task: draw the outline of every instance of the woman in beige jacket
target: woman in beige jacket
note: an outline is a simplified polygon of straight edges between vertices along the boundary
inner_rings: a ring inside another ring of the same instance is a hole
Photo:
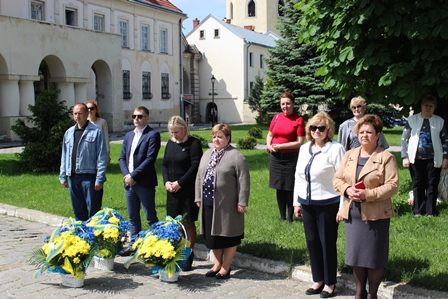
[[[385,267],[388,261],[390,218],[395,215],[391,198],[398,190],[398,170],[395,157],[390,153],[377,145],[382,129],[382,120],[376,115],[366,115],[357,122],[354,129],[359,139],[361,146],[347,152],[333,180],[334,189],[343,197],[336,221],[345,221],[346,239],[346,251],[345,264],[352,266],[356,283],[356,299],[366,298],[370,299],[377,298],[378,288],[384,276]],[[369,283],[369,289],[367,293],[366,287],[367,279]]]

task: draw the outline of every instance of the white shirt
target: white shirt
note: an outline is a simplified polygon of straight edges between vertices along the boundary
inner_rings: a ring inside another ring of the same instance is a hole
[[[339,195],[334,189],[333,184],[333,179],[336,172],[339,167],[345,153],[343,146],[339,143],[333,140],[331,142],[327,142],[315,156],[311,163],[309,172],[310,176],[310,191],[313,201],[320,200],[325,200],[333,198]],[[298,197],[305,199],[307,198],[307,194],[308,182],[306,178],[305,169],[313,156],[311,149],[313,143],[309,142],[301,146],[295,174],[295,181],[293,203],[294,206],[299,206]]]
[[[138,128],[135,128],[134,131],[134,136],[131,147],[129,161],[128,168],[130,173],[132,173],[134,170],[134,163],[133,156],[136,148],[141,138],[143,132],[146,128],[146,126],[141,130],[139,132]]]

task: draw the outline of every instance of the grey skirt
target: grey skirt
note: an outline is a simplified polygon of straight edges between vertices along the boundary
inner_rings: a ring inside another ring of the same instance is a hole
[[[346,250],[345,263],[350,266],[369,268],[382,268],[386,266],[388,261],[389,243],[389,235],[390,219],[384,219],[373,221],[363,221],[361,217],[361,204],[353,201],[350,210],[349,220],[345,221]]]

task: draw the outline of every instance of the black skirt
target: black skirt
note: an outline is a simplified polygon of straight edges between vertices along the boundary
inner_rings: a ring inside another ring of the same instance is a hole
[[[270,154],[270,174],[269,187],[277,190],[294,191],[294,179],[297,161],[299,152],[277,152]]]
[[[228,248],[240,245],[241,241],[244,237],[244,235],[234,237],[214,236],[211,235],[211,231],[213,214],[213,207],[204,205],[202,207],[202,214],[204,233],[205,245],[210,249],[221,249]]]

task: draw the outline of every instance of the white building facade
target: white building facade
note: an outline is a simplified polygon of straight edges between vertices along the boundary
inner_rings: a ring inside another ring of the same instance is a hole
[[[61,90],[60,100],[65,100],[68,107],[91,98],[98,101],[103,116],[107,120],[110,131],[122,131],[125,123],[131,121],[130,117],[135,107],[142,105],[150,109],[150,121],[155,122],[166,122],[171,115],[180,113],[181,107],[182,66],[183,52],[181,25],[186,16],[176,7],[166,0],[36,0],[0,0],[0,134],[15,139],[10,129],[17,118],[30,115],[28,104],[34,104],[35,94],[43,89],[54,88]]]
[[[262,34],[233,25],[209,15],[200,23],[196,20],[195,28],[187,35],[188,43],[197,47],[202,54],[202,58],[199,63],[200,82],[199,95],[201,121],[209,122],[211,108],[215,106],[218,111],[218,123],[254,123],[256,115],[249,110],[247,100],[257,75],[265,79],[264,71],[268,68],[263,60],[269,56],[268,49],[273,48],[276,40],[281,38],[272,32]],[[214,75],[215,82],[212,87],[211,79]]]

